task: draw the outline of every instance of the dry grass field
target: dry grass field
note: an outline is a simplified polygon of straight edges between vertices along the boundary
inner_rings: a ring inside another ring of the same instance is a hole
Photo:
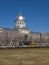
[[[30,48],[26,49],[28,48],[22,49],[23,48],[19,49],[0,49],[0,65],[49,65],[49,48]]]

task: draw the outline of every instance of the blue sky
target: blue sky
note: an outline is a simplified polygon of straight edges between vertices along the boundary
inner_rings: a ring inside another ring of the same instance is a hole
[[[22,13],[26,19],[26,27],[30,28],[32,31],[39,32],[49,32],[49,0],[0,0],[0,27],[9,28],[14,28],[15,26],[15,19],[21,9],[21,11]]]

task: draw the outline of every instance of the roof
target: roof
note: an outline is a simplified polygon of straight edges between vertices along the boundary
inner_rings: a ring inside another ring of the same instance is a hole
[[[31,31],[30,33],[33,34],[40,34],[42,33],[36,32]]]
[[[25,18],[22,14],[21,11],[16,18],[16,20],[25,20]]]
[[[18,29],[22,29],[29,30],[31,29],[25,27],[23,28],[15,28]]]

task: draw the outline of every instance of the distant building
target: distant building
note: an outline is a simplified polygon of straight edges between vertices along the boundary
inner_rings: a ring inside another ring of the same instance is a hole
[[[48,41],[49,37],[49,34],[48,33],[42,34],[44,33],[33,32],[28,28],[26,28],[26,21],[24,16],[20,13],[19,14],[16,18],[15,21],[16,26],[15,24],[15,27],[13,29],[5,28],[0,28],[0,46],[1,48],[8,47],[12,47],[25,46],[29,45],[28,46],[30,45],[34,45],[35,42],[36,44],[35,43],[36,46],[43,45],[45,41],[46,44],[47,43],[49,43],[49,39]],[[49,44],[48,44],[48,45],[49,45]]]

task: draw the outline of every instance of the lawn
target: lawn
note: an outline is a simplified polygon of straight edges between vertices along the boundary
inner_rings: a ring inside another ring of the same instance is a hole
[[[22,48],[20,49],[0,49],[0,65],[49,65],[49,48],[27,48],[29,49],[25,48],[26,49]]]

